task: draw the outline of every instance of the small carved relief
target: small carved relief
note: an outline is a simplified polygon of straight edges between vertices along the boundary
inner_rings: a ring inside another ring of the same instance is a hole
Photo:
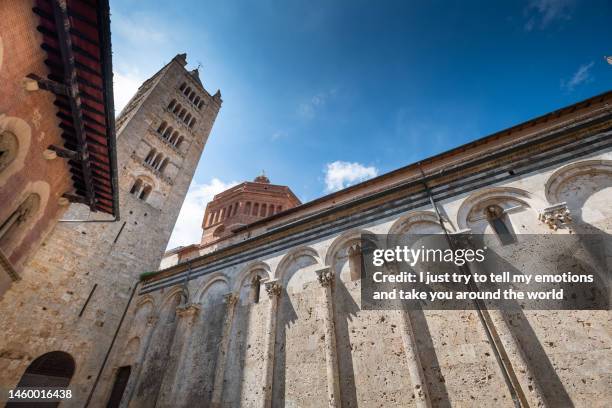
[[[564,202],[542,209],[539,213],[538,220],[546,224],[551,229],[556,231],[561,227],[565,227],[570,228],[572,221],[571,213],[567,206],[568,205]]]

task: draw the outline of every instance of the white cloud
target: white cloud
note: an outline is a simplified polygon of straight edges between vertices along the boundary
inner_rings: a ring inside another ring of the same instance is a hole
[[[328,100],[336,94],[336,88],[326,92],[322,92],[317,94],[313,96],[307,101],[300,104],[297,111],[298,115],[305,119],[309,120],[314,118],[320,109],[326,104]]]
[[[125,74],[120,72],[115,72],[113,76],[113,86],[115,110],[116,115],[118,115],[138,89],[140,85],[144,82],[144,79],[142,78],[136,73]]]
[[[325,176],[326,192],[332,192],[337,191],[359,182],[378,176],[378,169],[372,165],[368,167],[356,162],[351,163],[342,161],[335,161],[326,165]]]
[[[527,31],[531,31],[536,28],[543,29],[556,22],[570,19],[571,10],[573,6],[573,0],[531,0],[525,10],[525,14],[529,17],[524,27]]]
[[[201,184],[195,182],[191,185],[179,214],[167,248],[170,249],[180,246],[184,246],[200,242],[202,233],[201,226],[205,208],[207,203],[212,200],[215,195],[228,189],[238,184],[237,182],[232,182],[226,183],[217,178],[213,178],[209,183]]]
[[[582,84],[590,82],[594,79],[590,71],[594,65],[593,61],[589,63],[581,65],[578,69],[568,81],[562,80],[561,83],[561,87],[569,91],[573,91],[576,87]]]

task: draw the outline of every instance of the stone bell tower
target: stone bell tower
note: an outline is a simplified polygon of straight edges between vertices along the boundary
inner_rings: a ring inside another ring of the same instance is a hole
[[[118,325],[141,274],[157,270],[206,142],[222,103],[220,91],[210,95],[203,86],[197,69],[187,70],[186,54],[179,54],[143,84],[116,120],[120,220],[114,222],[108,214],[90,212],[83,204],[72,204],[62,218],[76,222],[60,222],[49,235],[24,271],[23,278],[8,291],[0,303],[0,322],[8,335],[1,345],[19,358],[8,366],[0,367],[2,384],[14,387],[31,360],[53,349],[70,354],[74,360],[76,369],[70,384],[75,396],[69,406],[83,406],[95,382]],[[28,316],[29,324],[23,325],[20,316]]]

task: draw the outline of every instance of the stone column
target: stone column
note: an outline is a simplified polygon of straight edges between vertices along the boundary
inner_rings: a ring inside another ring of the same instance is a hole
[[[169,364],[166,368],[166,374],[162,382],[159,399],[156,406],[175,406],[177,401],[183,400],[183,396],[180,395],[179,382],[182,378],[186,378],[181,375],[185,365],[187,355],[190,349],[193,329],[196,318],[200,312],[201,308],[198,304],[190,304],[178,307],[176,312],[178,319],[177,326],[171,348],[169,359]]]
[[[411,322],[408,310],[398,310],[401,323],[401,333],[405,351],[410,379],[415,397],[415,403],[418,408],[431,408],[431,403],[423,370],[418,353],[416,338]]]
[[[317,277],[324,290],[324,299],[323,303],[324,311],[325,337],[325,351],[327,378],[328,399],[329,407],[341,407],[341,399],[339,377],[338,358],[337,353],[335,324],[332,287],[334,282],[334,276],[329,266],[326,267],[316,271]]]
[[[120,408],[126,408],[129,404],[140,380],[140,376],[143,368],[154,329],[159,319],[158,316],[151,315],[147,319],[146,329],[143,335],[143,340],[141,348],[137,358],[137,366],[133,374],[131,374],[120,404]],[[110,383],[114,384],[114,377]]]
[[[266,332],[264,363],[264,385],[263,402],[262,406],[265,408],[271,408],[272,399],[274,366],[274,360],[276,336],[276,329],[278,300],[283,289],[277,280],[266,280],[264,286],[269,298],[269,311]]]
[[[226,295],[226,312],[222,334],[222,337],[217,354],[214,379],[213,392],[211,400],[211,407],[216,408],[221,406],[224,381],[224,375],[227,358],[227,354],[235,309],[238,300],[238,296],[232,293]]]

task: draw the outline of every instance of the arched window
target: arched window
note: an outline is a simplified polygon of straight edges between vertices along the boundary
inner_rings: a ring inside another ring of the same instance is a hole
[[[222,225],[221,225],[215,229],[213,233],[213,236],[216,237],[220,237],[225,231],[225,227]]]
[[[274,213],[274,205],[272,204],[271,203],[268,209],[268,216],[272,216]]]
[[[204,104],[204,102],[202,99],[197,105],[198,109],[201,109]]]
[[[188,123],[190,122],[191,118],[192,117],[190,113],[187,113],[186,117],[185,115],[185,122]]]
[[[138,198],[144,201],[148,198],[152,190],[152,187],[149,185],[145,185],[140,194]]]
[[[195,126],[196,120],[195,118],[192,118],[191,122],[189,123],[189,127],[192,128],[193,128],[194,124]]]
[[[249,215],[251,211],[251,202],[247,202],[245,208],[245,214]]]
[[[16,210],[12,212],[10,216],[0,224],[0,246],[5,243],[10,243],[14,233],[18,231],[20,226],[29,221],[38,210],[40,206],[40,196],[35,193],[30,193],[17,208]]]
[[[178,116],[179,116],[180,119],[183,119],[185,116],[187,112],[185,108],[182,108]]]
[[[163,121],[160,125],[157,130],[158,133],[163,134],[163,133],[167,126],[167,122],[165,121]]]
[[[44,387],[55,388],[66,388],[70,383],[72,377],[75,371],[75,362],[71,355],[62,351],[54,351],[42,355],[34,360],[25,371],[16,387],[21,388],[40,388]],[[51,407],[55,407],[59,406],[60,402],[47,402],[39,406]],[[8,402],[5,407],[22,407],[21,403]],[[25,404],[29,406],[38,406],[38,404]]]
[[[200,98],[199,96],[196,96],[193,102],[196,106],[199,104]]]
[[[114,382],[110,397],[106,406],[108,408],[118,408],[119,406],[129,379],[131,371],[131,366],[121,366],[117,371]]]
[[[173,127],[171,126],[167,128],[163,135],[164,138],[167,139],[169,138],[173,131]]]
[[[261,207],[260,216],[264,217],[266,216],[267,208],[267,203],[266,205],[265,203],[261,205]]]
[[[252,215],[257,216],[259,211],[259,203],[255,203],[253,207],[253,210]]]
[[[277,206],[276,212],[278,213],[282,211],[282,206],[278,205],[280,206]]]
[[[174,99],[172,99],[168,106],[169,111],[170,110],[173,109],[176,104],[176,100]]]
[[[511,229],[510,221],[502,208],[498,205],[490,205],[485,208],[485,214],[489,223],[503,245],[507,245],[516,242],[516,238],[512,232]]]
[[[184,90],[186,87],[186,83],[182,83],[179,89],[180,91],[184,91]]]
[[[193,102],[193,101],[195,97],[195,92],[192,91],[189,95],[189,100]]]
[[[233,215],[235,216],[237,213],[238,208],[240,204],[239,202],[234,204],[233,212],[232,216]]]
[[[17,155],[18,147],[18,142],[17,138],[14,134],[10,132],[5,131],[0,134],[0,172],[7,168],[13,161]]]
[[[349,247],[348,252],[348,257],[351,281],[360,280],[362,275],[362,254],[361,247],[358,243]]]
[[[191,90],[190,86],[189,88],[188,86],[183,93],[184,93],[184,95],[188,96],[190,94]]]
[[[179,135],[178,131],[175,131],[169,139],[169,142],[174,145],[176,145],[176,142],[179,136]]]
[[[180,103],[178,104],[174,107],[173,112],[174,114],[178,114],[182,108],[182,106]]]
[[[164,157],[162,153],[161,152],[157,154],[150,164],[153,168],[157,169]]]
[[[168,158],[164,158],[159,165],[158,168],[159,171],[162,172],[164,171],[169,161],[169,159]]]
[[[152,164],[157,152],[155,148],[152,148],[146,157],[144,162],[147,164]]]
[[[137,179],[132,186],[132,187],[130,190],[130,194],[135,194],[139,193],[141,188],[142,188],[142,181],[141,179]]]
[[[259,303],[260,294],[261,286],[261,278],[259,275],[255,275],[252,279],[251,284],[250,296],[250,300],[254,303]]]
[[[179,136],[176,141],[175,146],[176,148],[180,147],[184,139],[183,136]]]

